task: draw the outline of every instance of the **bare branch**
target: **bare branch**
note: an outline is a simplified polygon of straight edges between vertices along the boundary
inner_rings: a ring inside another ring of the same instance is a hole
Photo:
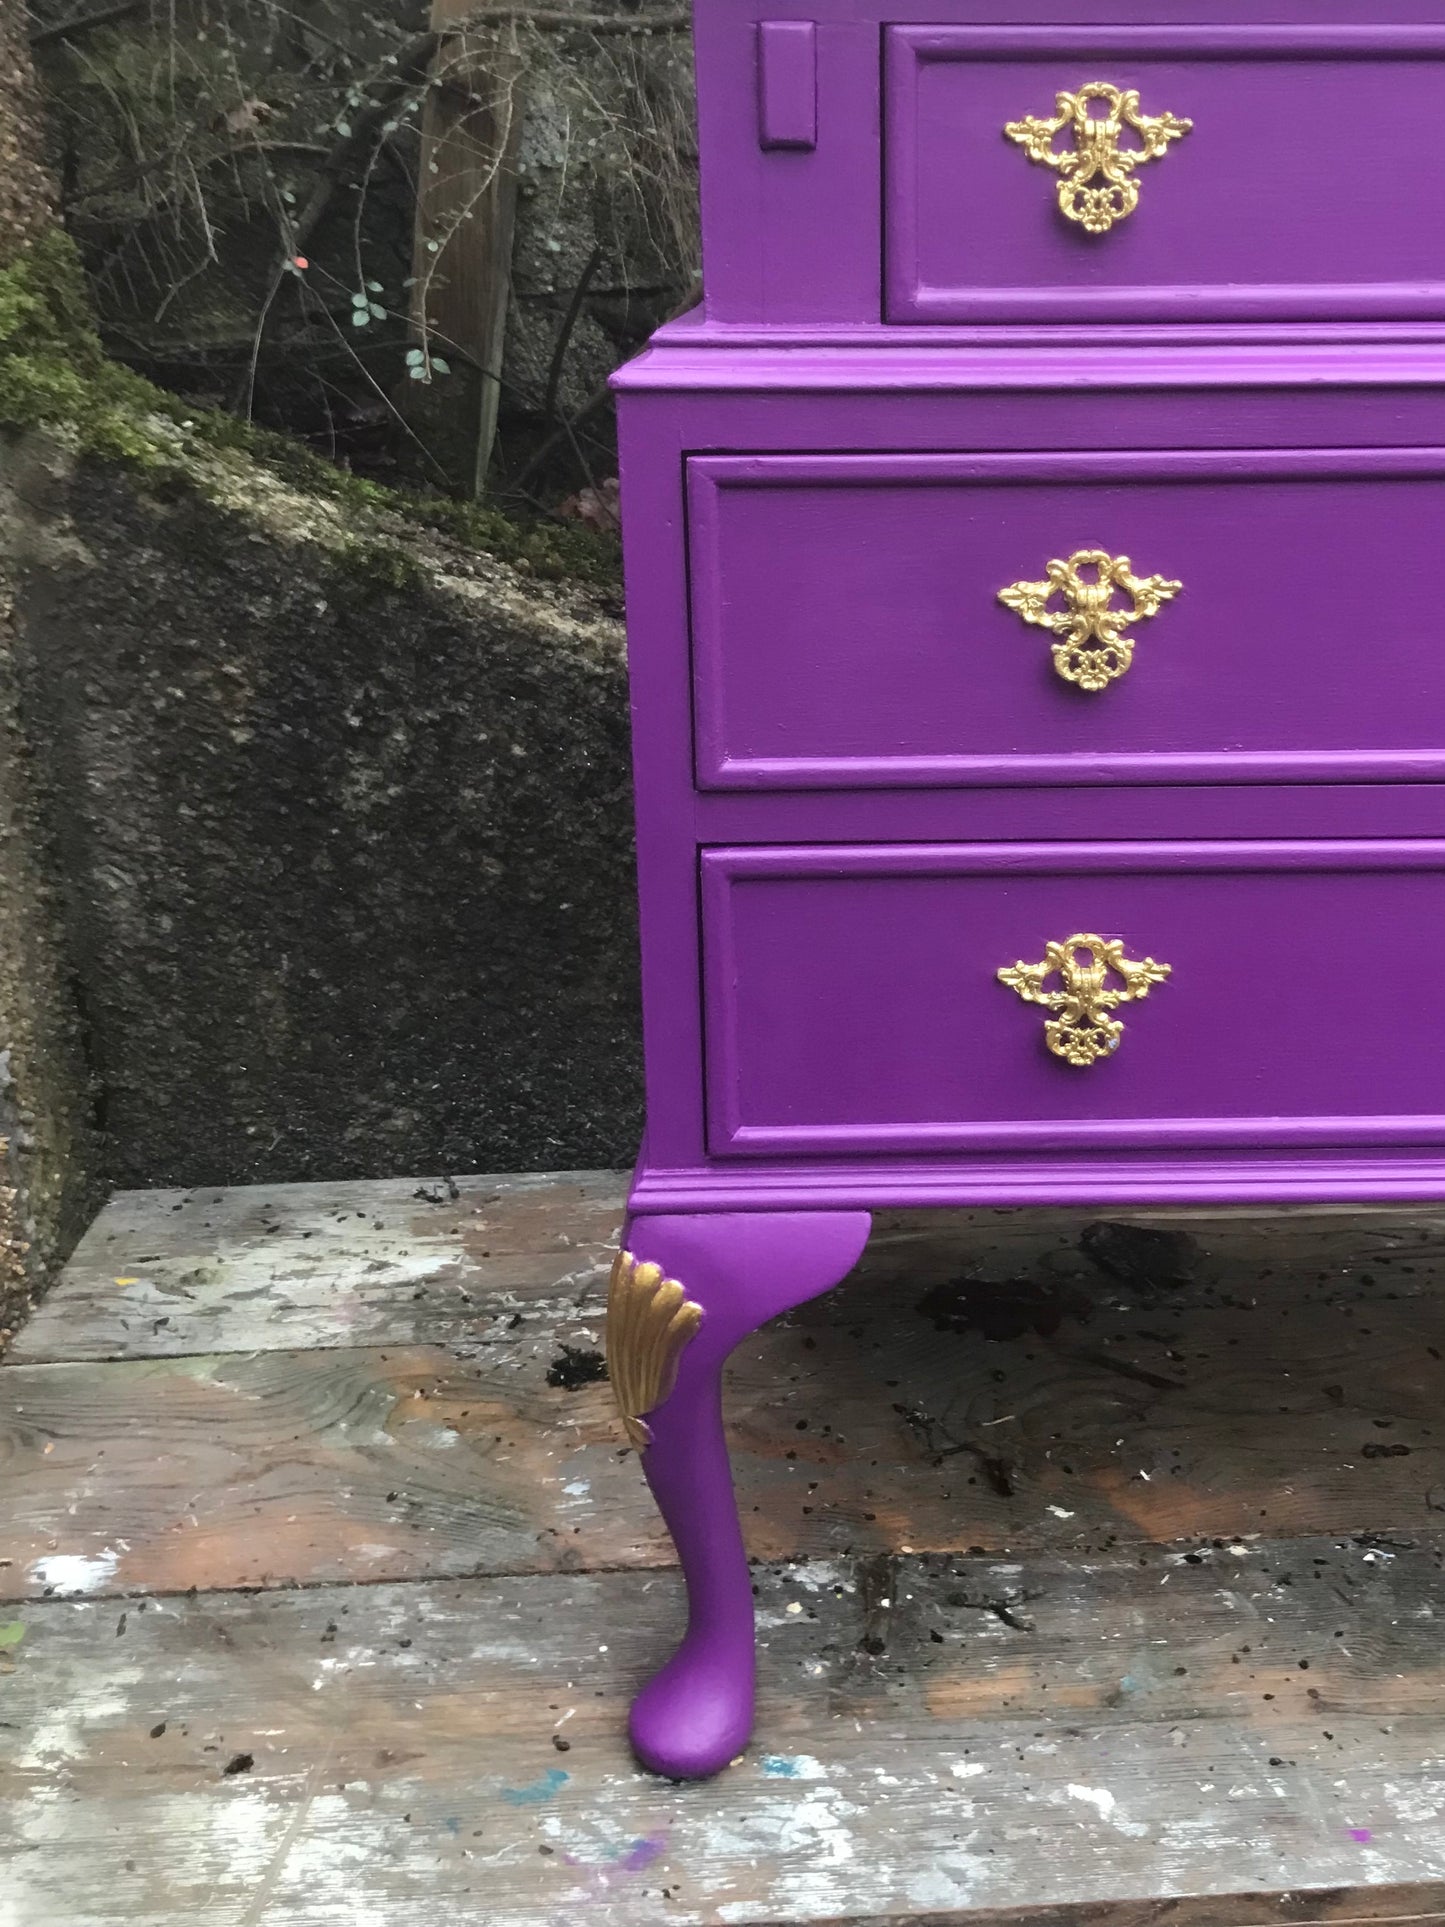
[[[558,334],[549,370],[545,393],[544,414],[549,419],[556,417],[558,398],[567,349],[589,288],[602,262],[603,254],[601,247],[594,247],[578,279]]]
[[[148,4],[148,0],[116,0],[114,4],[88,12],[79,12],[57,23],[32,30],[29,36],[29,44],[33,51],[55,43],[74,39],[105,26],[127,18],[142,10]]]
[[[585,31],[594,34],[636,36],[685,32],[691,28],[691,17],[687,12],[647,14],[625,16],[576,13],[565,10],[538,10],[521,7],[482,7],[447,27],[443,38],[488,26],[512,24],[528,26],[540,31]]]

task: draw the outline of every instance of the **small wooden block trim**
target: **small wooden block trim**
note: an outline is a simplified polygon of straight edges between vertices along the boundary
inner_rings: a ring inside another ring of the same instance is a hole
[[[769,20],[758,23],[758,89],[759,145],[765,150],[783,149],[810,150],[817,146],[816,26],[812,21]]]

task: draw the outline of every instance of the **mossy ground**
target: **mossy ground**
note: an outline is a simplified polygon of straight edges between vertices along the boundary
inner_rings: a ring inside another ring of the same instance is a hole
[[[541,521],[523,522],[486,507],[421,496],[369,482],[337,468],[286,436],[254,428],[219,410],[198,408],[159,388],[107,356],[95,330],[83,270],[70,239],[57,229],[0,272],[0,428],[62,430],[81,452],[122,463],[143,478],[204,486],[202,456],[228,455],[258,464],[295,489],[354,511],[359,522],[386,513],[437,530],[540,578],[616,586],[619,574],[618,544],[607,536]],[[361,571],[399,590],[410,578],[403,549],[356,535],[345,546]]]

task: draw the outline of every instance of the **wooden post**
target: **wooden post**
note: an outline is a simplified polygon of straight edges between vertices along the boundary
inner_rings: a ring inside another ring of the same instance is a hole
[[[465,412],[475,432],[461,460],[447,463],[474,498],[483,493],[496,430],[516,206],[516,160],[522,127],[522,56],[502,40],[508,28],[445,32],[446,27],[476,10],[475,0],[432,0],[430,24],[442,34],[432,65],[432,85],[424,107],[414,257],[413,327],[418,341],[450,362],[455,377],[438,377],[437,387],[464,374],[453,355],[466,364],[476,403]],[[426,411],[435,419],[456,418],[457,391],[442,389],[449,405]]]

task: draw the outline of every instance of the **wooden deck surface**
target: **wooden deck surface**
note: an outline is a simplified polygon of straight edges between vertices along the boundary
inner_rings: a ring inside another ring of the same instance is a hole
[[[622,1737],[627,1699],[679,1630],[680,1581],[601,1376],[601,1289],[623,1202],[620,1176],[583,1174],[120,1195],[0,1366],[0,1927],[461,1927],[653,1927],[653,1923],[852,1923],[854,1927],[1216,1927],[1445,1917],[1445,1212],[1227,1215],[899,1214],[883,1219],[854,1278],[743,1346],[729,1392],[742,1509],[759,1569],[760,1741],[716,1782],[678,1787],[635,1770]]]

